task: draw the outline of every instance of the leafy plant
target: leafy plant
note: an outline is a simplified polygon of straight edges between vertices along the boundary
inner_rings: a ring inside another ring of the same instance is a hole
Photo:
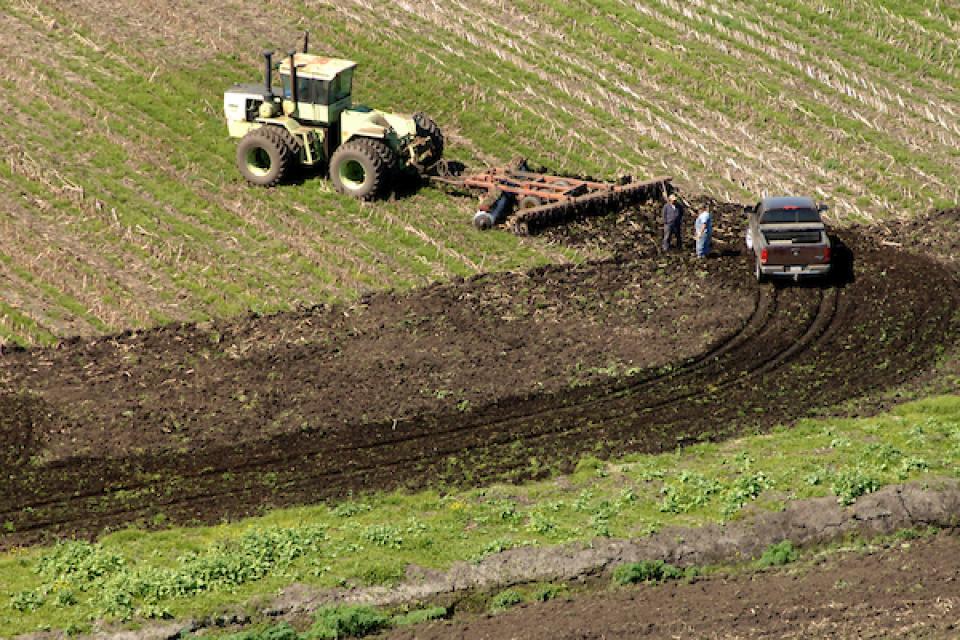
[[[866,473],[861,469],[855,468],[840,472],[835,476],[831,485],[831,490],[838,498],[838,502],[845,506],[851,505],[861,496],[875,491],[879,488],[880,484],[874,477]]]
[[[760,567],[782,566],[796,561],[799,557],[799,552],[788,539],[772,545],[765,550],[758,562]]]
[[[324,608],[318,611],[315,617],[316,622],[305,635],[304,640],[338,640],[342,638],[361,637],[375,633],[389,627],[391,623],[390,617],[369,606],[342,605]]]
[[[661,560],[653,560],[620,565],[614,569],[613,576],[614,583],[622,585],[633,584],[641,582],[657,583],[687,577],[692,577],[698,574],[698,570],[694,567],[683,569],[676,567]]]
[[[678,476],[677,481],[664,485],[661,490],[663,498],[660,504],[660,511],[671,513],[685,513],[707,504],[711,499],[721,488],[720,482],[708,479],[699,473],[684,470]]]
[[[545,602],[559,597],[567,591],[567,587],[560,585],[546,584],[537,587],[530,595],[530,600],[534,602]]]
[[[91,582],[99,578],[115,573],[124,567],[125,561],[120,555],[104,550],[102,546],[84,541],[69,541],[59,543],[39,560],[36,571],[46,579],[74,582],[80,584]]]
[[[393,617],[392,622],[393,626],[404,626],[423,623],[429,621],[443,619],[447,617],[449,613],[447,607],[438,606],[428,608],[415,610],[404,614],[400,614]]]
[[[342,518],[349,518],[362,513],[370,511],[371,509],[370,505],[362,502],[351,502],[339,503],[333,510],[333,514]]]
[[[403,536],[400,528],[388,525],[371,525],[362,532],[362,538],[380,547],[399,548],[403,546]]]
[[[756,499],[764,490],[773,486],[772,482],[765,473],[758,471],[753,473],[746,473],[738,477],[724,492],[724,503],[723,512],[725,516],[729,516],[740,510],[746,503]]]
[[[41,607],[46,602],[46,597],[40,592],[36,590],[27,590],[15,593],[10,602],[12,608],[19,612],[27,612],[35,610]]]
[[[490,608],[493,612],[503,611],[523,602],[523,597],[521,593],[514,589],[508,589],[499,593],[491,599]]]

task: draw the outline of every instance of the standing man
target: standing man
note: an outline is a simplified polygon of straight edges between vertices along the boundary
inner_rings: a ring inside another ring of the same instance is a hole
[[[707,257],[711,249],[712,223],[712,217],[709,209],[704,209],[695,220],[696,254],[698,258],[703,258]]]
[[[678,203],[676,194],[669,194],[667,202],[663,208],[664,226],[664,233],[662,247],[664,252],[669,251],[672,237],[676,237],[677,250],[681,249],[682,242],[681,237],[682,209]]]

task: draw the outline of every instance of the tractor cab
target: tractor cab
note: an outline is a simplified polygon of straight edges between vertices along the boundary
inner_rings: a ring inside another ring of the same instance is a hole
[[[337,121],[341,113],[352,106],[352,84],[353,72],[357,64],[351,61],[304,53],[297,53],[283,59],[278,68],[282,87],[283,112],[303,122],[329,125]]]

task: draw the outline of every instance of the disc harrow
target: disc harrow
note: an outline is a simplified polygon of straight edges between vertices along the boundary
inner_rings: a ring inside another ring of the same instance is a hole
[[[463,191],[484,193],[473,219],[474,225],[481,231],[502,223],[517,235],[529,235],[542,229],[576,219],[607,213],[663,197],[674,190],[670,177],[660,177],[645,181],[637,181],[630,177],[611,183],[549,174],[530,170],[525,161],[521,159],[504,166],[469,172],[455,172],[448,168],[431,177],[432,182]]]

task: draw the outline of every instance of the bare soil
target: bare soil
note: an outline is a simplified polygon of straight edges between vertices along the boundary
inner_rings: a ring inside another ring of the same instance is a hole
[[[415,639],[471,640],[519,638],[526,640],[566,640],[656,638],[739,638],[956,638],[960,633],[960,538],[954,530],[932,537],[870,549],[822,556],[795,568],[715,575],[683,581],[610,590],[589,596],[523,605],[498,616],[483,615],[395,631],[384,636],[392,640]]]
[[[737,206],[714,204],[717,220],[716,256],[701,262],[684,253],[660,254],[658,207],[644,208],[565,227],[530,242],[594,243],[611,249],[612,259],[578,266],[551,266],[524,273],[490,274],[403,294],[377,293],[355,304],[197,325],[183,324],[101,338],[67,340],[53,349],[5,352],[0,361],[0,451],[9,489],[0,496],[0,521],[8,524],[0,548],[62,536],[89,535],[132,522],[147,526],[160,513],[171,523],[213,522],[284,505],[316,502],[365,491],[526,479],[569,468],[583,455],[664,450],[790,421],[843,401],[900,385],[929,370],[939,355],[956,341],[960,295],[955,271],[945,263],[883,244],[862,231],[840,233],[847,264],[833,282],[758,287],[740,250],[741,215]]]

